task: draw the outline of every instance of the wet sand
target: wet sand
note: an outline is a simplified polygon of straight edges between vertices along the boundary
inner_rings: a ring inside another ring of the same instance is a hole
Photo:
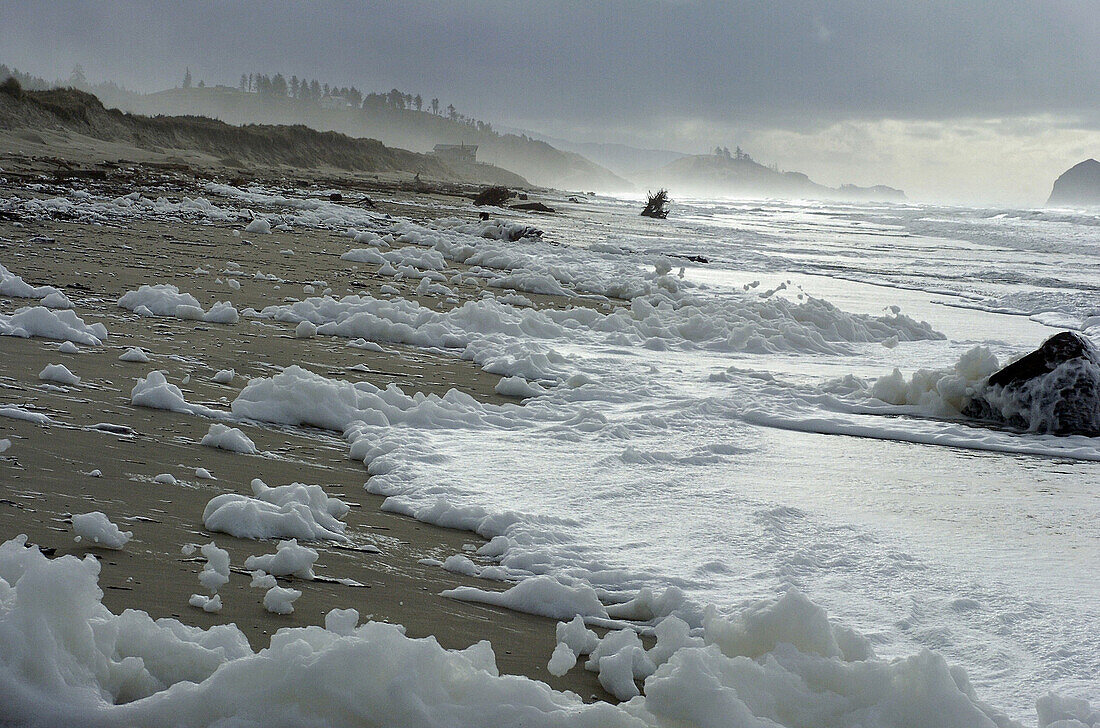
[[[100,560],[104,602],[114,613],[130,607],[202,627],[232,622],[243,630],[258,650],[279,627],[321,624],[328,609],[354,607],[365,618],[404,624],[412,637],[432,635],[445,647],[462,648],[485,638],[492,643],[501,672],[526,675],[584,696],[606,698],[593,673],[575,669],[559,679],[545,669],[554,645],[554,620],[439,597],[441,591],[460,585],[502,589],[507,585],[453,574],[417,561],[460,553],[487,564],[473,552],[483,541],[475,534],[435,527],[379,510],[382,498],[365,492],[366,469],[347,458],[347,445],[335,432],[235,423],[257,444],[258,456],[232,453],[198,445],[212,422],[201,417],[130,406],[130,392],[136,378],[162,369],[188,400],[224,410],[252,376],[269,376],[294,363],[327,377],[440,395],[454,387],[486,402],[519,402],[493,393],[498,378],[451,354],[387,344],[384,352],[363,351],[335,338],[295,339],[292,325],[243,318],[235,325],[140,317],[115,305],[119,296],[144,284],[170,283],[197,297],[204,307],[228,299],[241,311],[305,297],[303,286],[322,279],[335,297],[396,284],[411,299],[411,284],[374,273],[375,266],[349,264],[338,257],[353,244],[335,231],[297,229],[268,235],[234,235],[244,224],[137,223],[100,226],[62,220],[0,220],[0,262],[32,284],[61,287],[86,323],[104,322],[111,335],[103,345],[64,355],[55,341],[0,337],[0,407],[14,405],[47,414],[56,424],[43,426],[0,417],[0,434],[14,443],[0,458],[0,539],[26,533],[31,541],[58,554],[92,555]],[[263,590],[251,588],[242,566],[247,555],[273,552],[275,541],[252,541],[203,530],[201,514],[208,500],[224,492],[251,494],[249,482],[257,476],[273,487],[293,482],[316,484],[353,506],[346,519],[352,544],[310,543],[321,553],[314,570],[325,579],[353,579],[364,586],[280,578],[280,584],[304,591],[291,616],[274,615],[262,609]],[[191,593],[206,593],[196,578],[205,560],[181,553],[182,546],[213,541],[230,552],[234,575],[220,591],[224,607],[217,615],[187,605]],[[74,543],[69,515],[100,510],[135,538],[120,552]],[[194,196],[204,180],[181,171],[148,169],[131,186],[147,195]],[[376,211],[416,217],[455,213],[439,206],[455,197],[403,193],[395,182]],[[0,183],[0,197],[56,195],[66,181],[30,191],[25,177]],[[83,379],[79,385],[64,387],[38,380],[46,364],[63,364]],[[420,296],[421,305],[445,309],[478,296],[478,285],[461,285],[457,302]],[[48,169],[48,163],[1,153],[0,166]],[[152,357],[147,364],[119,362],[119,354],[138,345]],[[9,313],[35,301],[0,297],[0,312]],[[215,371],[234,368],[237,375],[228,386],[211,381]],[[94,428],[100,422],[131,428],[125,435]],[[197,466],[211,470],[217,481],[195,478]],[[176,486],[153,482],[160,473],[172,473]],[[283,282],[252,279],[257,270],[278,276]],[[548,297],[527,295],[541,305],[565,305]],[[239,291],[225,283],[231,277],[241,282]]]

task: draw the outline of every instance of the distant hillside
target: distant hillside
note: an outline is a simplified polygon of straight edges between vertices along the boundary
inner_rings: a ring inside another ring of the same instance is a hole
[[[208,154],[229,166],[252,164],[271,166],[285,165],[302,168],[328,167],[348,171],[417,173],[436,179],[516,186],[526,186],[528,182],[513,173],[485,164],[456,164],[442,161],[430,156],[388,147],[373,139],[359,139],[332,132],[322,132],[300,125],[256,125],[236,126],[201,116],[144,116],[107,108],[93,95],[73,89],[54,89],[45,91],[31,91],[16,95],[0,92],[0,129],[62,129],[99,140],[126,143],[140,148],[158,150],[171,149],[192,150]]]
[[[536,185],[568,189],[615,191],[631,189],[630,183],[578,154],[561,151],[546,143],[520,135],[499,134],[489,128],[480,128],[428,111],[382,106],[355,108],[344,105],[322,105],[288,97],[274,97],[217,85],[217,87],[175,89],[149,94],[121,94],[110,100],[126,110],[144,114],[201,114],[233,124],[263,123],[268,124],[304,125],[318,130],[339,132],[350,136],[375,138],[389,145],[428,153],[436,144],[478,144],[478,160],[513,171]]]
[[[642,174],[638,177],[652,187],[666,187],[675,193],[699,195],[757,196],[791,198],[896,201],[905,199],[904,192],[885,186],[861,187],[853,185],[832,188],[815,183],[805,174],[798,172],[782,172],[755,162],[746,154],[731,155],[727,153],[721,154],[696,155],[681,157],[654,171]]]
[[[1100,162],[1091,158],[1077,164],[1058,177],[1053,186],[1052,192],[1047,202],[1047,206],[1100,206]]]
[[[643,172],[657,168],[689,155],[685,153],[666,150],[639,148],[624,144],[612,143],[577,142],[535,133],[527,133],[532,137],[548,143],[559,149],[577,153],[610,170],[617,175],[629,179]]]

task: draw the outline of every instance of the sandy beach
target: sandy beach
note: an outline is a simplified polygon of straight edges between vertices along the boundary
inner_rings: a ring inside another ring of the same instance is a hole
[[[0,337],[0,405],[48,415],[48,426],[11,418],[0,419],[0,434],[13,444],[0,458],[0,534],[7,539],[23,533],[53,556],[91,554],[100,560],[103,603],[116,613],[132,608],[202,627],[235,622],[257,650],[281,627],[320,624],[330,608],[356,608],[363,618],[402,624],[412,637],[433,636],[446,648],[464,648],[482,639],[491,641],[501,672],[525,675],[584,697],[608,698],[593,673],[576,669],[557,679],[545,667],[555,645],[554,620],[439,596],[443,590],[464,585],[503,589],[506,585],[456,574],[419,561],[461,554],[489,564],[474,552],[485,541],[475,534],[437,527],[380,510],[383,498],[364,491],[367,474],[362,464],[348,459],[347,444],[334,432],[250,423],[236,425],[257,445],[254,456],[199,445],[212,422],[201,417],[130,405],[130,392],[137,378],[161,369],[190,402],[225,409],[251,377],[268,376],[294,363],[335,380],[399,386],[404,392],[442,395],[453,388],[493,404],[521,401],[494,393],[499,378],[450,353],[386,344],[381,351],[364,350],[336,337],[297,338],[292,324],[246,318],[233,325],[137,315],[115,304],[120,296],[145,284],[172,284],[196,297],[204,308],[228,299],[241,311],[305,297],[304,290],[328,290],[336,297],[363,291],[377,296],[385,284],[412,298],[414,283],[376,274],[376,266],[340,260],[350,241],[333,230],[300,228],[261,235],[240,232],[249,220],[221,224],[133,220],[92,225],[60,219],[22,219],[0,217],[0,261],[31,284],[47,283],[63,290],[86,323],[102,322],[111,333],[103,346],[82,346],[76,354],[62,353],[56,340]],[[303,591],[290,616],[267,613],[243,565],[247,556],[271,552],[275,544],[204,531],[201,514],[209,499],[223,493],[248,494],[253,477],[275,487],[295,482],[317,484],[352,507],[346,518],[349,543],[316,542],[318,581],[279,578],[280,584]],[[242,170],[153,166],[182,163],[178,155],[142,155],[139,150],[71,143],[66,148],[8,135],[0,146],[0,195],[6,198],[63,196],[87,184],[120,196],[136,192],[149,197],[205,196],[217,204],[233,204],[200,189],[208,180],[242,176]],[[410,179],[344,181],[374,190],[375,212],[425,219],[442,214],[478,217],[467,199],[401,191]],[[213,541],[230,552],[233,576],[219,591],[224,606],[218,615],[188,606],[189,595],[203,592],[197,579],[205,560],[180,549]],[[100,510],[134,537],[122,551],[108,550],[74,542],[70,515]],[[443,310],[477,298],[482,289],[470,283],[452,286],[458,297],[418,296],[421,306]],[[68,155],[72,168],[109,170],[107,181],[49,178],[61,166],[44,154]],[[297,170],[304,194],[321,194],[341,181],[338,175]],[[73,387],[39,380],[39,372],[48,364],[62,364],[82,379]],[[149,363],[120,362],[119,356],[133,346],[149,354]],[[9,314],[32,301],[2,297],[0,312]],[[563,305],[552,297],[527,294],[539,306]],[[284,178],[283,171],[251,172],[250,179]],[[235,371],[229,383],[213,382],[216,371]],[[206,468],[217,480],[196,477],[196,468]],[[349,205],[363,199],[344,188]],[[154,482],[168,472],[176,484]],[[123,154],[143,162],[116,163]],[[277,280],[255,278],[258,271]]]

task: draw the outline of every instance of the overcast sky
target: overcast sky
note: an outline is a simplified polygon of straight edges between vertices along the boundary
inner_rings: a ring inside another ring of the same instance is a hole
[[[1037,0],[1026,2],[844,0],[773,2],[601,2],[319,2],[35,2],[0,0],[0,62],[49,78],[66,77],[78,62],[92,81],[112,79],[136,90],[153,90],[179,84],[188,65],[195,79],[235,85],[242,72],[282,72],[370,90],[399,89],[438,98],[477,118],[581,141],[611,141],[690,152],[740,144],[759,160],[806,172],[822,183],[892,184],[917,195],[1038,204],[1043,202],[1055,175],[1083,158],[1100,156],[1100,0]]]

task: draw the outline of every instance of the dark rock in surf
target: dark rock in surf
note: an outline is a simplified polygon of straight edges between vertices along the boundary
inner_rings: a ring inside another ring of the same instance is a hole
[[[541,202],[528,202],[526,203],[514,204],[510,206],[513,209],[534,212],[540,212],[551,213],[555,212],[555,209],[548,206]]]
[[[1061,435],[1100,435],[1100,355],[1086,338],[1074,332],[1061,332],[1049,338],[1036,350],[1016,360],[990,376],[962,411],[964,415],[1032,431]]]

